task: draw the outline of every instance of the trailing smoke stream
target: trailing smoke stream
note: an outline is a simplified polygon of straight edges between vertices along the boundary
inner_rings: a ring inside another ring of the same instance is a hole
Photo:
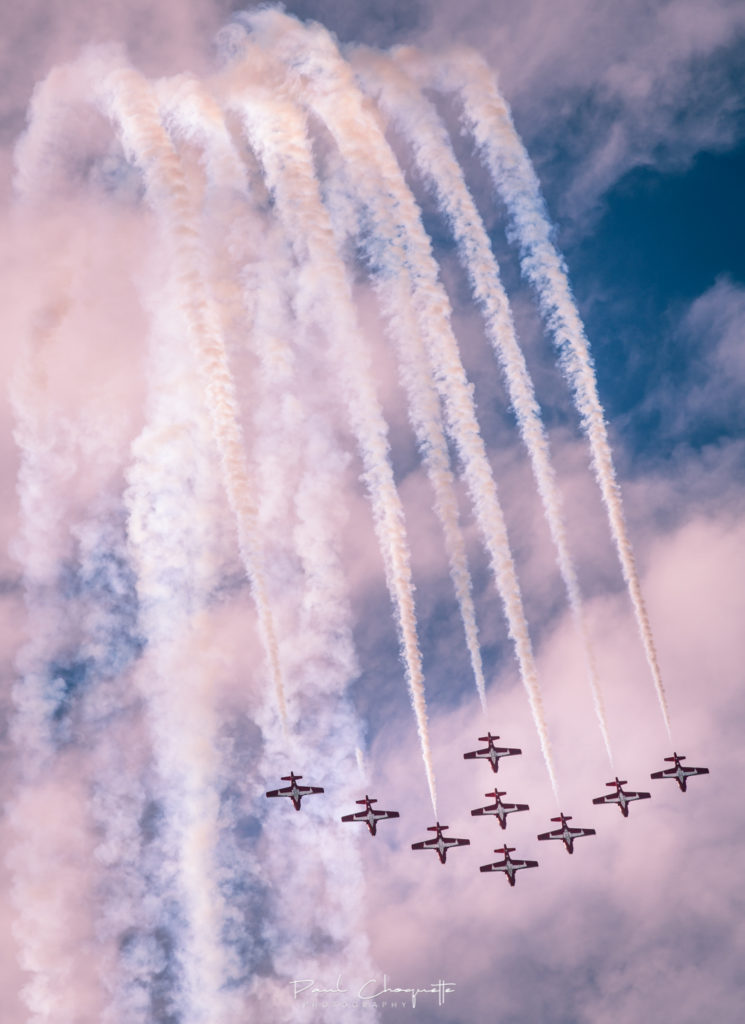
[[[143,629],[149,640],[148,649],[134,676],[145,697],[163,786],[166,855],[177,867],[172,883],[184,902],[186,921],[180,943],[179,967],[185,980],[185,1019],[197,1022],[230,1018],[225,996],[220,991],[226,968],[220,936],[222,901],[214,880],[213,849],[207,838],[216,833],[218,817],[216,723],[211,691],[210,665],[202,620],[211,577],[198,572],[209,570],[210,537],[205,528],[211,521],[202,508],[209,471],[202,453],[210,450],[207,415],[194,416],[200,400],[195,367],[188,373],[189,358],[172,327],[180,322],[170,309],[166,318],[157,317],[154,325],[151,420],[135,444],[135,462],[129,474],[130,543],[136,566]],[[184,475],[184,467],[191,465],[192,473]]]
[[[123,142],[142,169],[154,209],[163,213],[165,230],[170,238],[189,330],[203,375],[208,407],[222,467],[225,489],[235,517],[241,553],[256,605],[265,651],[282,721],[286,723],[287,713],[277,639],[262,572],[260,546],[256,533],[256,513],[238,416],[234,385],[215,313],[204,287],[198,241],[199,234],[191,199],[174,149],[160,122],[155,100],[146,94],[143,81],[129,68],[109,75],[106,96],[101,98],[121,128]]]
[[[536,288],[543,314],[552,333],[563,371],[569,381],[590,447],[593,468],[607,511],[611,530],[626,583],[667,733],[671,739],[669,713],[651,628],[624,519],[621,495],[615,471],[587,339],[569,284],[565,263],[551,240],[551,229],[540,187],[529,157],[514,127],[509,107],[497,88],[493,75],[483,59],[472,51],[456,51],[427,65],[426,80],[438,88],[461,95],[463,103],[463,115],[513,222],[515,236],[520,246],[522,271]]]
[[[419,171],[435,192],[439,205],[452,227],[462,262],[468,273],[474,295],[482,310],[487,335],[504,373],[509,396],[523,440],[528,451],[535,480],[557,554],[557,560],[585,658],[592,697],[600,730],[611,765],[613,761],[606,718],[594,655],[589,637],[577,574],[569,551],[561,499],[533,386],[523,354],[518,343],[507,296],[501,283],[499,268],[482,221],[467,187],[444,128],[435,110],[411,79],[403,74],[393,61],[371,50],[354,50],[352,62],[368,93],[375,95],[384,113],[401,131],[412,149]],[[416,62],[422,59],[415,51],[403,50],[394,54],[405,69],[407,59]]]
[[[156,211],[165,210],[164,235],[169,241],[173,275],[160,290],[171,299],[154,310],[152,420],[134,446],[135,462],[129,476],[130,540],[137,570],[142,623],[149,640],[148,652],[135,675],[145,697],[164,789],[171,857],[177,866],[173,882],[184,903],[186,912],[178,960],[184,980],[184,1019],[198,1023],[214,1018],[232,1019],[231,995],[220,990],[227,968],[220,936],[223,908],[213,866],[214,851],[208,837],[216,834],[219,810],[217,787],[216,721],[203,633],[204,608],[214,572],[210,557],[212,517],[204,512],[211,490],[209,423],[198,388],[199,370],[207,366],[207,395],[219,447],[227,464],[226,489],[238,519],[244,557],[247,504],[241,496],[246,487],[231,407],[230,386],[200,290],[196,256],[188,251],[188,242],[194,243],[194,228],[189,219],[190,194],[175,154],[161,127],[155,95],[146,81],[129,68],[117,68],[102,80],[102,91],[132,155],[145,174],[149,197]],[[182,332],[192,332],[202,341],[196,352],[181,343]],[[173,678],[181,679],[181,689],[173,688]]]
[[[415,714],[432,805],[436,815],[436,794],[428,732],[420,653],[418,647],[411,575],[403,515],[388,455],[387,428],[374,391],[368,358],[361,348],[359,327],[344,266],[336,251],[331,226],[320,196],[304,121],[298,108],[282,96],[281,83],[274,83],[270,92],[255,84],[251,90],[229,82],[227,86],[230,98],[243,119],[248,138],[262,162],[268,185],[276,201],[278,214],[293,245],[301,271],[299,306],[326,334],[330,342],[332,362],[340,369],[350,417],[361,451],[391,597],[396,608],[407,679]],[[253,77],[262,58],[257,52],[248,63]]]
[[[451,576],[462,621],[474,679],[482,710],[487,713],[485,684],[465,541],[460,527],[454,477],[450,467],[450,457],[444,431],[437,392],[434,386],[425,350],[419,338],[419,330],[411,303],[407,299],[407,281],[405,277],[392,277],[381,266],[372,278],[380,306],[386,318],[386,329],[396,348],[401,381],[407,395],[409,416],[434,496],[434,509],[442,528]],[[355,240],[360,230],[359,218],[355,209],[345,202],[350,184],[340,175],[325,184],[327,203],[337,214],[334,225],[341,246],[348,239]],[[374,268],[376,257],[371,250],[368,257]]]
[[[324,355],[314,343],[312,323],[298,322],[293,348],[282,337],[288,321],[284,290],[294,270],[274,217],[267,226],[247,191],[247,177],[217,102],[197,81],[185,79],[160,85],[161,105],[175,141],[195,143],[207,175],[209,202],[203,213],[205,222],[215,216],[233,226],[234,237],[213,256],[208,274],[211,290],[224,296],[230,281],[246,278],[258,224],[263,228],[259,243],[266,258],[268,238],[275,261],[258,267],[259,281],[244,291],[246,320],[253,323],[245,344],[254,351],[262,369],[253,423],[257,437],[254,452],[260,491],[258,519],[265,547],[275,538],[274,557],[288,559],[283,525],[295,521],[290,540],[297,557],[291,586],[270,595],[280,635],[294,637],[282,655],[291,698],[292,731],[289,738],[272,728],[271,720],[263,721],[264,747],[262,774],[268,778],[289,755],[291,764],[306,763],[310,746],[313,750],[313,769],[333,791],[353,793],[352,752],[360,738],[345,689],[358,670],[351,635],[350,599],[335,543],[348,511],[338,500],[346,459],[317,399],[304,393],[304,381],[326,370]],[[325,937],[337,971],[370,970],[367,940],[362,923],[363,882],[354,835],[347,831],[331,843],[326,841],[330,811],[320,816],[308,810],[300,834],[293,818],[280,811],[268,838],[268,863],[260,872],[250,871],[255,888],[271,880],[273,921],[266,926],[283,934],[282,949],[273,953],[277,972],[326,970],[309,937]],[[285,985],[257,984],[256,996],[272,1005],[276,1018],[288,1013]],[[324,904],[298,895],[298,889],[312,893],[319,869],[325,874],[327,894]],[[246,866],[238,879],[232,872],[222,881],[239,889],[244,882]],[[308,833],[317,854],[308,857]],[[290,890],[284,882],[291,872],[295,884]],[[346,1019],[343,1006],[338,1012],[340,1024]],[[323,707],[322,722],[315,721]]]
[[[386,330],[396,348],[401,382],[408,398],[408,412],[428,478],[434,494],[434,509],[441,527],[475,683],[483,711],[487,711],[484,674],[465,543],[460,526],[454,476],[450,467],[450,457],[444,431],[437,392],[434,386],[425,350],[419,338],[419,329],[411,304],[407,299],[408,284],[405,277],[391,276],[381,267],[372,277],[380,306],[386,318]],[[354,205],[349,203],[350,186],[341,173],[325,182],[326,204],[334,212],[333,223],[339,248],[349,240],[355,241],[360,231],[359,217]],[[374,267],[376,257],[371,251],[368,258]]]
[[[73,655],[81,628],[75,620],[76,605],[59,597],[60,578],[72,561],[67,522],[72,510],[66,497],[69,480],[77,472],[79,455],[79,425],[63,417],[46,391],[46,350],[53,346],[73,302],[68,275],[63,272],[60,280],[45,283],[50,297],[33,321],[10,388],[15,421],[14,437],[21,453],[18,484],[21,524],[15,552],[23,571],[28,636],[15,661],[20,678],[13,686],[14,717],[10,731],[16,752],[18,790],[5,805],[12,840],[6,859],[13,876],[14,936],[22,969],[28,974],[24,995],[32,1024],[50,1024],[61,1015],[73,1019],[78,1012],[100,1014],[105,996],[96,972],[109,958],[110,948],[102,948],[97,959],[87,955],[71,959],[69,943],[88,954],[93,913],[80,912],[75,895],[100,876],[91,862],[90,820],[85,798],[86,776],[74,751],[64,750],[70,731],[68,711],[70,694],[86,667]],[[38,821],[45,824],[44,842],[39,842]]]
[[[471,389],[462,366],[449,318],[449,302],[437,278],[437,269],[413,199],[399,167],[382,134],[378,121],[370,115],[348,65],[342,60],[330,35],[320,26],[307,27],[273,10],[242,16],[260,41],[285,61],[298,101],[307,104],[328,128],[341,153],[360,202],[364,204],[375,224],[375,250],[390,280],[403,277],[408,283],[405,300],[411,302],[445,409],[447,427],[456,444],[503,605],[551,784],[558,803],[558,788],[529,633],[501,507],[474,411]]]

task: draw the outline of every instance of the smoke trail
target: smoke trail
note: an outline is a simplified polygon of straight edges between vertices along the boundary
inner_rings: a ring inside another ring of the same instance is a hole
[[[587,338],[571,292],[565,263],[551,240],[551,228],[538,180],[527,153],[516,131],[508,105],[498,90],[492,74],[482,58],[472,51],[453,51],[445,59],[429,64],[429,78],[439,88],[460,94],[463,102],[463,115],[513,221],[515,235],[520,245],[522,270],[537,290],[542,312],[553,335],[562,368],[570,384],[590,446],[593,469],[607,510],[611,529],[668,735],[671,738],[669,714],[651,628],[642,594],[632,547],[625,524],[620,489],[617,481]]]
[[[21,995],[30,1010],[32,1024],[51,1024],[61,1016],[92,1024],[99,1016],[105,998],[103,984],[95,972],[104,964],[110,969],[111,947],[98,948],[96,958],[88,955],[93,947],[94,919],[92,908],[78,897],[99,874],[91,860],[91,823],[86,802],[85,755],[71,743],[67,711],[87,667],[79,657],[77,604],[62,594],[62,575],[72,561],[73,546],[65,522],[70,510],[64,491],[78,464],[76,425],[59,415],[45,389],[44,356],[68,315],[72,299],[66,273],[62,272],[55,283],[40,281],[40,292],[49,296],[33,322],[10,388],[15,422],[14,436],[21,453],[18,483],[20,526],[13,553],[22,566],[29,635],[16,660],[20,678],[13,686],[14,717],[10,728],[18,766],[18,790],[5,804],[13,842],[6,858],[13,878],[14,931],[21,967],[31,975]],[[71,946],[80,951],[80,957],[70,957]]]
[[[437,394],[432,384],[425,353],[417,338],[419,331],[409,304],[401,298],[407,287],[405,279],[392,280],[382,272],[374,277],[374,284],[381,307],[388,320],[388,330],[395,344],[401,369],[401,379],[407,394],[409,413],[423,461],[434,495],[434,509],[442,528],[449,567],[461,618],[476,688],[482,708],[486,712],[485,682],[465,543],[460,527],[454,478],[450,466],[450,459],[442,424]]]
[[[179,318],[179,301],[184,302],[177,288],[156,326],[154,425],[146,429],[136,447],[136,461],[130,479],[130,540],[139,564],[139,592],[143,605],[142,620],[150,641],[149,655],[136,674],[136,683],[145,696],[160,770],[172,816],[165,860],[178,863],[176,886],[184,888],[191,929],[185,940],[190,969],[184,981],[192,1019],[207,1019],[223,999],[218,994],[222,972],[218,919],[220,902],[217,892],[205,885],[211,853],[205,839],[217,817],[216,795],[212,784],[215,772],[210,691],[198,614],[205,587],[199,571],[210,563],[202,553],[209,543],[200,526],[205,517],[190,514],[190,500],[197,495],[197,507],[205,494],[199,471],[210,473],[209,458],[202,458],[200,469],[193,466],[205,446],[203,440],[191,436],[200,394],[188,384],[190,370],[185,370],[179,335],[174,336],[174,326],[189,329]],[[139,157],[155,155],[160,141],[147,119],[152,117],[147,94],[134,74],[119,70],[111,75],[113,109],[118,110],[125,134]],[[163,184],[146,159],[142,161],[155,180],[149,183],[152,192]],[[137,116],[143,116],[145,145],[138,135]],[[175,181],[182,202],[187,202],[183,182]],[[188,236],[189,225],[178,224],[175,231]],[[194,468],[194,478],[184,476],[184,466]],[[182,679],[183,689],[174,688],[173,677]],[[138,970],[147,974],[149,967],[141,963]],[[196,658],[193,644],[202,656]]]
[[[584,654],[597,719],[609,759],[613,763],[608,730],[595,661],[588,633],[577,574],[568,547],[561,499],[550,457],[549,446],[529,372],[518,342],[507,296],[501,283],[498,263],[492,252],[488,237],[436,110],[425,98],[410,78],[403,74],[389,58],[370,50],[360,48],[353,51],[353,66],[368,93],[374,94],[386,116],[398,126],[412,148],[416,164],[424,179],[435,192],[439,206],[451,224],[462,262],[469,276],[474,295],[482,310],[487,334],[504,374],[509,396],[523,441],[528,451],[534,476],[557,555],[558,564]],[[406,69],[409,63],[421,60],[416,51],[408,50],[393,51],[398,62]]]
[[[327,127],[342,154],[351,179],[375,226],[375,258],[391,281],[404,276],[413,294],[413,306],[434,372],[435,381],[445,405],[447,426],[455,441],[502,600],[546,766],[558,802],[557,785],[530,639],[502,512],[473,407],[471,389],[464,372],[449,321],[449,302],[437,279],[436,267],[414,201],[379,126],[355,85],[350,68],[342,60],[330,36],[320,25],[307,28],[276,11],[264,10],[256,14],[242,15],[242,20],[284,60],[300,102],[306,103]]]
[[[267,182],[275,200],[278,214],[293,245],[300,268],[297,292],[299,319],[316,323],[330,341],[332,361],[341,375],[349,415],[361,452],[390,594],[396,611],[408,687],[413,705],[432,804],[436,814],[436,795],[428,732],[421,660],[417,641],[413,591],[403,515],[388,455],[387,428],[373,388],[369,361],[359,340],[360,332],[343,263],[337,253],[328,216],[322,204],[304,120],[296,106],[283,97],[279,83],[274,83],[271,94],[255,84],[250,90],[227,79],[228,104],[234,105],[242,119],[251,145],[262,161]],[[268,62],[258,53],[252,55],[251,71]]]
[[[252,325],[243,346],[253,350],[260,363],[260,388],[254,397],[255,459],[260,486],[259,521],[276,560],[283,565],[283,585],[271,602],[283,634],[294,637],[284,661],[293,684],[292,705],[296,712],[289,742],[262,713],[263,751],[258,775],[271,779],[279,764],[305,765],[312,745],[313,780],[351,792],[351,751],[360,739],[345,689],[357,670],[346,585],[336,545],[347,511],[338,500],[346,459],[325,417],[323,396],[302,385],[327,370],[303,323],[293,325],[293,349],[282,338],[290,322],[283,291],[295,272],[286,259],[285,234],[278,234],[276,220],[266,224],[245,193],[246,174],[239,194],[230,195],[239,179],[240,162],[219,105],[196,81],[163,81],[158,90],[172,135],[195,142],[207,173],[208,202],[204,210],[205,221],[221,213],[220,222],[231,224],[238,238],[220,236],[218,245],[229,252],[212,257],[210,289],[223,296],[229,280],[244,280],[248,315],[241,317],[243,333],[247,319]],[[279,815],[263,840],[267,847],[260,873],[251,868],[252,887],[272,902],[272,915],[263,927],[273,933],[272,951],[276,971],[297,972],[301,961],[309,960],[311,974],[325,971],[324,958],[313,948],[322,934],[332,946],[335,969],[370,970],[361,896],[363,885],[355,835],[346,833],[328,843],[329,807],[323,803],[305,813],[300,833],[293,816]],[[238,892],[245,887],[247,854],[226,860],[222,884]],[[282,1003],[281,985],[253,980],[254,998]],[[313,898],[299,899],[298,889],[311,893],[319,867],[324,871],[326,899],[321,907]],[[248,272],[251,249],[238,243],[247,236],[258,245],[261,258],[255,277]],[[287,874],[292,872],[294,887],[288,891]],[[278,809],[262,807],[259,817]],[[256,933],[256,920],[245,923]]]
[[[154,315],[150,421],[135,443],[127,496],[130,542],[135,560],[142,626],[148,638],[148,650],[134,680],[144,694],[162,788],[165,820],[161,842],[168,860],[175,865],[167,886],[183,897],[187,917],[183,924],[175,920],[172,927],[181,938],[182,987],[189,1021],[220,1019],[229,1012],[226,995],[220,991],[225,969],[220,934],[222,903],[214,878],[212,839],[218,826],[219,800],[216,790],[218,767],[215,739],[217,727],[204,605],[210,583],[211,517],[205,514],[211,485],[209,426],[205,412],[200,417],[196,367],[190,367],[179,336],[180,318],[169,303]],[[159,914],[168,921],[170,915],[164,899]]]
[[[155,210],[163,215],[163,226],[170,244],[180,291],[179,297],[204,380],[208,408],[219,453],[224,485],[236,522],[239,546],[257,610],[261,633],[281,719],[286,724],[287,714],[277,641],[262,571],[251,482],[248,475],[232,377],[214,312],[206,296],[203,282],[197,229],[189,191],[176,153],[160,121],[155,100],[144,81],[133,70],[124,68],[109,74],[99,94],[104,109],[119,126],[124,147],[143,171],[148,195]]]
[[[460,527],[454,478],[450,466],[450,458],[442,423],[438,396],[432,380],[426,354],[419,338],[420,331],[407,293],[408,285],[406,278],[381,272],[373,275],[373,283],[380,306],[386,318],[386,329],[395,345],[400,368],[400,378],[407,395],[409,419],[413,427],[424,466],[434,494],[434,509],[442,528],[451,579],[453,583],[476,687],[482,709],[486,712],[485,682],[465,543]],[[357,235],[360,229],[358,216],[345,200],[347,187],[339,174],[326,181],[327,202],[335,214],[335,232],[341,240]]]
[[[209,819],[210,810],[202,787],[202,765],[196,766],[199,743],[209,744],[210,725],[194,683],[194,666],[203,665],[205,657],[193,658],[181,677],[193,676],[181,694],[162,684],[174,662],[162,657],[164,648],[178,649],[183,638],[182,624],[156,607],[165,595],[166,608],[189,593],[189,578],[173,603],[169,587],[182,569],[187,546],[176,524],[183,523],[191,491],[180,492],[177,513],[148,534],[150,505],[156,518],[164,503],[158,488],[166,487],[172,470],[167,457],[144,487],[144,512],[133,532],[133,547],[146,564],[141,584],[152,604],[143,614],[143,625],[151,630],[157,652],[135,674],[134,694],[139,688],[147,699],[152,729],[168,796],[180,809],[178,827],[150,845],[161,857],[149,858],[142,846],[140,826],[143,819],[142,784],[126,772],[133,767],[132,740],[126,725],[113,717],[117,709],[108,676],[122,673],[122,635],[111,641],[117,654],[101,649],[102,635],[116,626],[100,620],[108,591],[98,595],[98,607],[81,609],[77,620],[84,633],[75,676],[68,672],[82,710],[75,720],[76,728],[93,734],[83,746],[90,751],[88,769],[100,785],[91,787],[89,811],[101,840],[89,860],[107,868],[102,880],[88,867],[73,890],[82,906],[88,901],[80,898],[94,883],[103,903],[96,929],[100,947],[117,946],[117,965],[99,964],[109,995],[109,1005],[91,1013],[90,1020],[151,1020],[156,1004],[172,999],[173,973],[168,946],[181,925],[167,902],[174,887],[172,864],[178,860],[182,878],[192,897],[190,907],[197,934],[204,934],[208,945],[196,951],[195,959],[211,960],[220,938],[209,928],[210,896],[200,877],[196,886],[190,876],[201,875],[199,831]],[[64,125],[65,101],[82,100],[87,79],[81,66],[54,71],[36,93],[33,112],[38,115],[17,154],[19,184],[29,199],[48,191],[56,161],[45,160],[40,169],[33,165],[44,155],[57,156],[43,139],[52,113],[60,106]],[[122,586],[99,561],[92,568],[86,550],[103,528],[85,524],[76,531],[81,550],[80,584],[84,594],[106,582]],[[105,416],[92,434],[110,459],[109,448],[118,431]],[[61,979],[54,994],[53,1016],[75,1017],[86,1012],[82,1005],[66,1010]],[[178,405],[179,350],[165,361],[176,367],[176,383],[170,376],[162,393]],[[202,991],[194,1003],[218,986],[209,984],[210,966],[195,969]],[[98,721],[107,723],[106,737],[113,750],[99,745]],[[129,764],[118,755],[117,742],[126,737]],[[173,439],[180,429],[168,433],[164,451],[173,456]],[[176,538],[176,555],[162,538]],[[114,686],[121,699],[134,700],[119,689],[124,680]],[[60,502],[49,500],[42,507],[59,510]],[[66,929],[65,943],[75,942],[72,929]],[[188,462],[191,449],[177,453]],[[46,914],[52,921],[58,916],[47,906]],[[111,467],[102,477],[106,488]],[[190,559],[191,572],[200,559]],[[67,97],[59,85],[71,87]]]
[[[97,838],[93,855],[103,874],[96,886],[96,942],[99,946],[116,952],[99,966],[109,1000],[96,1019],[102,1024],[119,1024],[124,1020],[142,1024],[151,1019],[159,993],[169,990],[163,976],[171,966],[156,937],[163,920],[161,901],[157,896],[167,885],[167,871],[163,871],[164,847],[154,836],[144,841],[142,824],[153,804],[153,782],[147,731],[142,728],[142,696],[133,681],[143,644],[139,631],[136,585],[127,547],[121,493],[107,488],[89,509],[87,519],[73,529],[78,543],[81,632],[80,660],[89,667],[76,724],[80,744],[88,749],[87,779],[89,810]],[[103,444],[109,443],[110,433],[105,422],[98,436]],[[89,877],[76,896],[90,893]],[[90,475],[94,453],[87,453],[86,468]]]

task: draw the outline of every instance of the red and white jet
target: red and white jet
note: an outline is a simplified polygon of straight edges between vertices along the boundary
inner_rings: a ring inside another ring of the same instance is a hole
[[[479,737],[479,740],[488,744],[487,748],[465,753],[463,754],[464,759],[469,759],[484,758],[488,759],[494,772],[498,772],[498,762],[501,757],[522,754],[521,749],[517,748],[497,747],[494,741],[499,739],[499,736],[493,736],[489,731],[486,736]]]
[[[626,784],[627,780],[620,780],[617,776],[614,781],[605,785],[616,788],[616,792],[609,794],[605,794],[592,800],[593,804],[609,804],[614,803],[619,805],[621,812],[624,817],[628,817],[628,805],[631,801],[636,800],[650,798],[651,794],[647,792],[640,792],[624,791],[622,787]]]
[[[521,869],[538,867],[538,861],[528,860],[511,859],[510,854],[515,848],[504,847],[493,851],[504,854],[503,860],[488,864],[480,867],[480,872],[505,872],[509,885],[515,887],[516,876],[516,872]]]
[[[523,804],[519,804],[505,803],[501,801],[501,796],[506,795],[506,791],[499,791],[495,790],[485,794],[486,796],[495,798],[495,803],[479,808],[471,810],[471,816],[478,816],[493,814],[497,818],[502,829],[506,829],[507,819],[507,814],[514,812],[524,811],[529,809],[529,805]]]
[[[364,799],[356,801],[357,804],[365,805],[365,809],[351,814],[340,817],[342,822],[351,822],[356,821],[365,822],[372,836],[376,835],[377,822],[380,820],[400,817],[399,812],[395,811],[386,811],[372,808],[372,804],[377,802],[377,800],[366,795]]]
[[[551,821],[560,822],[560,827],[551,831],[537,835],[537,840],[551,840],[555,839],[563,841],[566,848],[569,854],[573,854],[573,844],[575,839],[580,837],[594,835],[597,833],[594,829],[571,827],[566,823],[572,818],[561,813],[560,816],[552,818]]]
[[[296,811],[301,810],[301,801],[304,796],[316,794],[325,792],[322,787],[302,786],[298,786],[297,781],[303,777],[291,771],[290,776],[282,777],[282,780],[290,782],[290,786],[266,792],[266,797],[270,798],[277,797],[289,797],[292,801]]]
[[[435,826],[428,827],[427,831],[433,831],[437,833],[436,838],[433,838],[412,844],[412,850],[433,850],[437,853],[442,864],[446,864],[446,854],[448,848],[460,846],[470,845],[470,839],[450,837],[445,837],[441,834],[450,827],[448,826],[441,826],[438,821]]]
[[[697,775],[709,774],[709,769],[699,767],[683,766],[681,762],[685,759],[686,755],[678,755],[675,751],[672,756],[663,758],[665,761],[674,762],[674,766],[651,774],[651,779],[662,779],[669,778],[677,781],[681,791],[686,792],[687,786],[687,778]]]

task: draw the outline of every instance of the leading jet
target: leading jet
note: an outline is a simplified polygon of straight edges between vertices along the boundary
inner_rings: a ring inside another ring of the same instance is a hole
[[[377,822],[380,820],[400,817],[399,812],[395,811],[386,811],[372,808],[372,804],[377,802],[377,800],[366,795],[363,800],[357,800],[356,803],[364,806],[364,810],[340,817],[342,822],[351,822],[358,821],[365,822],[372,836],[376,835]]]
[[[287,781],[291,784],[286,787],[266,792],[266,797],[270,798],[277,797],[289,797],[292,801],[294,807],[297,812],[301,809],[301,801],[304,796],[323,793],[324,789],[322,787],[302,786],[298,786],[297,781],[303,777],[291,771],[290,776],[282,777],[282,781]]]
[[[626,784],[627,780],[620,780],[617,776],[614,781],[607,783],[606,786],[615,787],[616,792],[609,794],[605,794],[592,800],[593,804],[606,804],[615,803],[619,805],[621,812],[624,817],[628,817],[628,805],[631,801],[636,800],[650,798],[651,794],[647,792],[640,792],[624,791],[622,787]]]
[[[710,769],[690,766],[683,766],[681,762],[686,759],[686,755],[679,755],[675,752],[671,757],[665,757],[664,760],[670,762],[674,762],[674,766],[651,774],[651,779],[663,779],[668,778],[676,780],[682,792],[686,792],[687,786],[687,779],[692,776],[708,774]]]
[[[485,794],[486,797],[495,797],[495,803],[479,808],[471,810],[471,816],[478,816],[493,814],[497,818],[502,829],[506,829],[507,819],[507,814],[515,812],[524,811],[529,809],[529,805],[521,804],[503,803],[500,798],[507,793],[504,791],[499,791],[495,790]]]
[[[499,736],[493,736],[489,731],[486,736],[480,737],[479,740],[488,744],[486,748],[462,754],[465,759],[469,759],[484,758],[488,759],[494,772],[498,772],[498,762],[501,757],[522,754],[521,749],[517,748],[497,747],[494,741],[499,739]]]
[[[504,847],[493,852],[505,854],[503,860],[480,866],[480,872],[505,872],[510,886],[514,887],[516,880],[516,872],[521,869],[538,867],[538,861],[528,860],[511,859],[510,854],[515,848]]]
[[[441,826],[438,821],[435,826],[428,827],[427,831],[432,831],[437,833],[436,838],[433,838],[412,844],[412,850],[430,849],[435,851],[438,855],[441,863],[445,865],[446,861],[447,848],[470,845],[470,839],[450,837],[445,837],[441,834],[450,827],[448,826]]]
[[[538,835],[537,840],[551,840],[555,839],[563,841],[566,848],[569,854],[573,854],[574,850],[573,845],[575,839],[584,836],[596,835],[596,831],[592,829],[573,827],[568,826],[567,822],[571,820],[571,816],[567,816],[560,812],[560,816],[552,818],[551,821],[556,822],[560,822],[560,827],[550,831]]]

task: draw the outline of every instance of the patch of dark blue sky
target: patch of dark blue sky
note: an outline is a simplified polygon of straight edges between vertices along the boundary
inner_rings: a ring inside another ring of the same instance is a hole
[[[647,401],[650,390],[662,387],[677,392],[684,403],[686,388],[696,382],[698,349],[702,339],[680,328],[687,308],[722,277],[745,284],[745,258],[740,241],[745,233],[745,207],[741,202],[742,182],[745,178],[745,143],[727,153],[701,153],[685,172],[667,173],[649,168],[637,168],[621,179],[605,199],[606,211],[593,232],[566,252],[576,292],[594,354],[602,397],[610,420],[623,417],[626,443],[641,453],[661,437],[674,444],[681,437],[669,437],[658,407]],[[743,426],[719,421],[687,440],[698,447]]]
[[[362,3],[351,0],[288,0],[283,4],[272,5],[283,7],[287,13],[305,21],[318,21],[335,34],[341,43],[353,42],[376,46],[390,46],[410,39],[413,33],[422,31],[430,21],[426,9],[428,5],[422,0],[377,0],[373,3]],[[264,5],[243,0],[229,0],[229,10],[234,13]]]
[[[684,169],[663,158],[663,168],[646,165],[629,170],[602,197],[599,215],[593,216],[582,235],[575,224],[561,221],[562,196],[573,162],[563,163],[560,156],[539,170],[558,244],[567,261],[571,283],[585,323],[598,376],[599,392],[609,420],[616,422],[632,455],[659,455],[658,444],[673,446],[682,440],[680,419],[674,424],[664,418],[668,402],[649,401],[653,390],[663,388],[684,403],[687,387],[699,377],[702,339],[680,325],[690,305],[722,278],[745,285],[745,254],[740,240],[745,236],[745,207],[740,198],[745,176],[745,142],[725,151],[700,151]],[[509,295],[514,296],[522,289],[515,250],[504,241],[508,223],[493,196],[485,196],[483,179],[474,188]],[[685,440],[696,448],[743,430],[743,420],[717,416],[686,427]],[[423,220],[439,259],[452,256],[454,245],[449,226],[426,199],[418,182],[417,196],[423,206]],[[565,399],[556,388],[552,396],[537,387],[548,427],[577,419]],[[448,282],[455,307],[462,309],[470,300],[465,274]],[[516,314],[519,335],[529,336],[537,327],[537,313],[526,326],[524,309]],[[455,140],[460,160],[473,178],[473,162],[461,140]],[[528,351],[531,372],[542,371]],[[590,115],[578,109],[574,116],[579,123]],[[581,132],[570,116],[568,133]],[[553,352],[547,336],[543,358]],[[478,406],[482,412],[488,404],[481,395]]]

